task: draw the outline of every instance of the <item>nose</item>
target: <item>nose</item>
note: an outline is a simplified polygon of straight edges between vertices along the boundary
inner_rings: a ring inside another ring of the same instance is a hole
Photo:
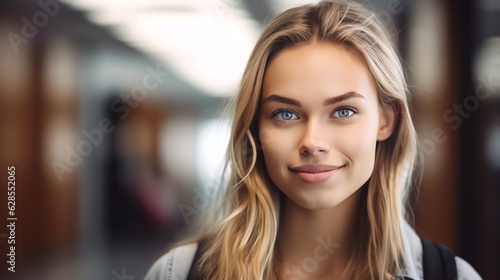
[[[327,135],[328,131],[326,127],[322,126],[316,121],[308,121],[299,149],[300,154],[306,156],[311,155],[316,156],[326,154],[330,151],[330,146]]]

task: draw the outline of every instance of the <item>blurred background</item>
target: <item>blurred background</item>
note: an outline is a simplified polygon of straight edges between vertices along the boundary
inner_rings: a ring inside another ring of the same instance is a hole
[[[0,0],[0,162],[1,173],[0,249],[0,279],[141,279],[155,259],[164,254],[166,246],[195,233],[210,189],[216,187],[227,140],[229,119],[221,118],[221,110],[228,97],[234,94],[248,57],[264,25],[278,13],[290,7],[317,1],[291,0],[191,0],[187,1],[147,0],[98,1],[94,0]],[[447,245],[472,264],[485,279],[496,279],[500,273],[500,59],[500,0],[463,1],[441,0],[365,0],[362,4],[376,12],[396,43],[404,62],[412,92],[411,107],[420,138],[420,155],[426,167],[415,209],[416,229],[425,237]],[[15,274],[8,271],[9,238],[7,199],[8,166],[15,166],[15,235]]]

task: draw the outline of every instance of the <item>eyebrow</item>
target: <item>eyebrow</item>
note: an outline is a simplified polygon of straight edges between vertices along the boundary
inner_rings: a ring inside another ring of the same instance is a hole
[[[346,93],[344,93],[344,94],[326,99],[323,104],[326,106],[334,104],[351,98],[361,98],[366,99],[364,96],[354,91],[350,91]],[[263,100],[263,104],[269,102],[274,101],[292,105],[299,107],[302,107],[301,103],[298,100],[274,94],[273,94]]]

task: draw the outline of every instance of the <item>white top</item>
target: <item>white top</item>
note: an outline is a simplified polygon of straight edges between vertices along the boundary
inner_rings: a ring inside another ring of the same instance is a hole
[[[143,280],[186,280],[198,245],[197,243],[193,243],[175,248],[162,256],[154,263]],[[422,247],[420,239],[411,226],[405,220],[402,224],[403,242],[403,256],[406,267],[403,270],[403,276],[416,280],[423,280]],[[455,257],[458,276],[458,280],[473,280],[482,279],[480,275],[475,271],[469,263],[459,257]]]

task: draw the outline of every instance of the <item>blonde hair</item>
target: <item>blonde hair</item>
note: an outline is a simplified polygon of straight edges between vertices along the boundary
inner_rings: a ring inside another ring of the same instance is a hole
[[[226,159],[226,169],[230,174],[225,196],[218,209],[222,216],[195,241],[205,240],[205,246],[196,270],[205,279],[277,279],[275,264],[277,258],[276,243],[280,214],[279,193],[267,174],[257,136],[256,118],[265,68],[278,53],[289,47],[321,41],[331,42],[343,46],[363,60],[376,81],[380,105],[393,107],[397,117],[397,122],[394,132],[387,140],[377,143],[374,173],[366,184],[363,225],[365,229],[359,235],[359,247],[351,264],[356,264],[355,279],[384,279],[396,276],[402,267],[401,223],[406,213],[404,205],[408,197],[416,155],[416,135],[410,116],[407,101],[408,90],[400,61],[386,33],[374,15],[359,4],[342,1],[323,1],[317,4],[305,5],[287,10],[270,22],[263,32],[250,56],[237,93],[228,105],[234,117]]]

